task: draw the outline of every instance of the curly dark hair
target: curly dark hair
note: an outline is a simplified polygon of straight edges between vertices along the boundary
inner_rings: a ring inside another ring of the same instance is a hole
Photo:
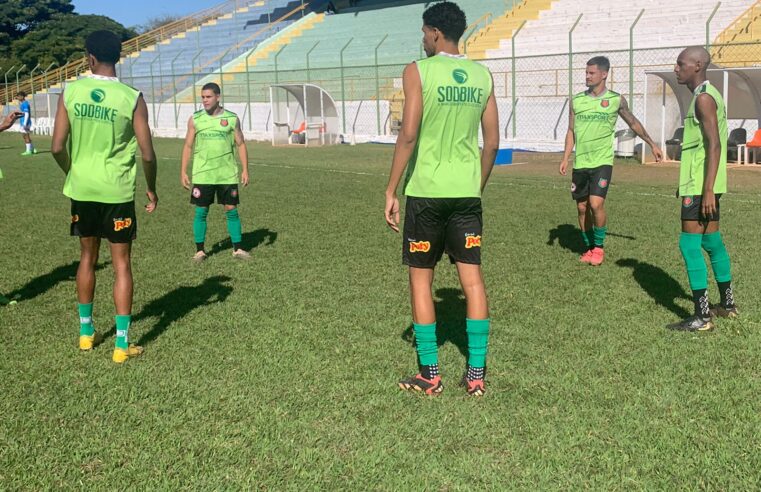
[[[437,29],[442,32],[445,38],[454,42],[458,42],[467,28],[466,16],[459,6],[453,2],[447,1],[443,1],[433,5],[424,11],[423,16],[423,22],[426,26]]]
[[[121,42],[119,37],[113,32],[105,30],[98,30],[89,34],[85,41],[85,48],[87,52],[95,57],[98,62],[109,64],[115,64],[120,60]]]

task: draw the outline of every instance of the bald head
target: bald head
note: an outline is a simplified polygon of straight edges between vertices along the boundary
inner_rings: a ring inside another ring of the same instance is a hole
[[[711,61],[710,53],[702,47],[698,46],[693,46],[683,50],[678,57],[674,71],[679,84],[687,85],[692,90],[707,79],[707,70]]]
[[[709,67],[711,60],[709,52],[704,48],[700,46],[693,46],[685,49],[681,52],[680,57],[684,56],[686,60],[695,65],[699,65],[703,72]]]

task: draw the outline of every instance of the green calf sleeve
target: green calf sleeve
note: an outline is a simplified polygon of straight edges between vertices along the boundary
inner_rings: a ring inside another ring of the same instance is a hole
[[[239,244],[242,239],[242,227],[237,208],[226,211],[227,225],[228,231],[230,235],[231,240],[233,244]]]
[[[731,269],[730,258],[722,239],[720,231],[708,234],[704,234],[702,238],[702,246],[709,255],[714,274],[716,281],[722,283],[731,281]]]
[[[413,324],[419,361],[420,365],[429,365],[438,364],[436,330],[436,323],[428,324]]]
[[[207,218],[209,210],[208,207],[196,207],[195,211],[195,215],[193,225],[194,239],[196,243],[201,243],[205,242],[205,240],[207,229]]]
[[[695,291],[707,288],[707,270],[701,247],[703,234],[694,234],[682,232],[680,236],[679,244],[680,250],[683,256],[685,263],[691,290]]]
[[[466,330],[468,341],[468,348],[469,352],[468,361],[468,365],[475,368],[481,368],[485,367],[485,361],[487,353],[488,339],[490,327],[490,319],[477,320],[471,319],[466,319]]]

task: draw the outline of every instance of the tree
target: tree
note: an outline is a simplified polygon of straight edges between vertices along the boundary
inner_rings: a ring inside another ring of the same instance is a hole
[[[131,28],[139,34],[143,34],[145,33],[182,19],[183,17],[178,15],[172,14],[167,14],[148,19],[146,23],[135,26]]]
[[[0,5],[0,49],[7,53],[12,42],[20,38],[42,23],[51,19],[56,15],[73,13],[74,7],[69,0],[1,0]]]
[[[135,36],[134,32],[108,17],[96,15],[78,15],[64,14],[57,15],[52,19],[39,25],[27,35],[13,43],[12,50],[14,57],[29,67],[33,67],[38,63],[44,67],[54,61],[60,65],[84,56],[84,43],[87,36],[94,31],[105,29],[111,31],[120,36],[123,41]]]

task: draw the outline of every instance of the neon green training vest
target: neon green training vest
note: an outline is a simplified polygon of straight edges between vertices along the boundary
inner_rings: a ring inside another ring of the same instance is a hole
[[[209,115],[204,109],[193,114],[193,121],[195,129],[195,136],[192,173],[192,184],[220,184],[227,185],[239,183],[238,168],[234,155],[235,143],[235,130],[238,119],[236,114],[226,110],[215,116]]]
[[[111,77],[91,76],[70,83],[66,86],[63,95],[70,126],[71,169],[66,177],[63,192],[65,196],[78,201],[91,201],[105,203],[126,203],[134,200],[136,176],[135,155],[137,144],[133,128],[133,115],[141,92]]]
[[[604,94],[598,97],[593,97],[585,91],[575,95],[572,101],[572,106],[574,113],[574,130],[576,151],[574,165],[574,169],[595,168],[604,165],[612,165],[614,156],[613,149],[614,134],[620,106],[621,95],[608,89]]]
[[[478,135],[482,115],[492,91],[492,80],[489,70],[481,64],[460,57],[442,54],[416,61],[422,84],[423,113],[416,147],[408,165],[407,175],[404,189],[407,196],[431,198],[449,198],[480,197],[481,175],[481,165]]]
[[[715,87],[707,81],[695,89],[694,94],[684,121],[684,133],[682,147],[680,170],[679,191],[680,196],[689,196],[702,195],[706,166],[706,150],[701,125],[695,115],[695,106],[697,98],[700,94],[707,93],[716,101],[718,127],[721,146],[720,157],[717,173],[714,183],[714,193],[718,194],[727,192],[727,148],[728,130],[725,104],[721,95]]]

